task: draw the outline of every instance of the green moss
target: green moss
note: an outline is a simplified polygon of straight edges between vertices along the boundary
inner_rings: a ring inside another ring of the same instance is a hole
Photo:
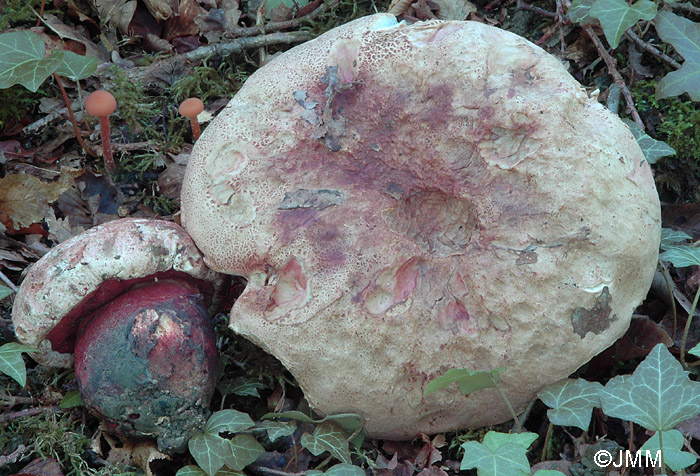
[[[35,25],[37,18],[32,9],[33,7],[38,13],[42,0],[7,0],[4,2],[2,15],[0,15],[0,31],[4,31],[11,26],[15,27],[26,24],[31,24]],[[44,10],[48,12],[56,13],[55,10]]]
[[[700,190],[697,186],[700,182],[700,110],[694,102],[679,97],[656,100],[655,95],[656,81],[638,81],[632,91],[638,111],[647,123],[655,129],[651,131],[655,139],[664,141],[676,150],[676,155],[661,159],[655,168],[657,184],[663,193],[675,195],[674,197],[663,197],[681,201],[700,201]]]
[[[31,92],[20,85],[15,85],[9,88],[0,89],[0,104],[4,105],[0,109],[0,130],[4,129],[8,122],[14,120],[18,120],[36,108],[39,103],[40,97],[48,95],[45,91],[45,85],[35,93]]]

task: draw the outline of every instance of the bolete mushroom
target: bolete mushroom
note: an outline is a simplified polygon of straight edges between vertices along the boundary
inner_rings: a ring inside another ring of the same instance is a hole
[[[214,270],[245,277],[248,285],[231,310],[230,327],[275,355],[297,379],[311,405],[321,413],[356,412],[365,416],[371,436],[409,439],[417,434],[494,424],[511,418],[496,389],[485,389],[463,397],[455,386],[424,396],[426,384],[453,367],[481,371],[505,367],[500,384],[511,403],[520,410],[547,384],[566,377],[621,336],[649,287],[656,264],[660,233],[660,208],[650,168],[628,128],[575,81],[557,59],[521,37],[480,23],[431,21],[407,25],[384,13],[356,20],[286,52],[253,74],[196,144],[186,170],[182,195],[182,222]]]
[[[207,308],[216,307],[225,278],[206,267],[195,244],[180,226],[166,221],[139,219],[123,219],[97,226],[55,247],[32,267],[22,283],[14,303],[12,317],[18,339],[27,345],[38,346],[45,340],[50,341],[52,350],[65,353],[74,352],[76,375],[84,405],[108,423],[116,432],[130,439],[157,438],[160,451],[172,452],[183,450],[190,436],[201,427],[216,384],[218,354]]]

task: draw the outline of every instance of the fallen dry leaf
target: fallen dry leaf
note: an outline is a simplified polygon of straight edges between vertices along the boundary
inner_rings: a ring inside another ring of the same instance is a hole
[[[476,7],[468,0],[432,0],[439,8],[436,15],[440,20],[454,20],[461,21],[466,20],[469,14],[476,11]]]
[[[18,230],[24,227],[28,227],[43,220],[50,204],[57,200],[60,194],[69,188],[64,181],[50,182],[44,182],[34,176],[23,174],[10,174],[0,179],[0,220],[9,229]]]
[[[157,445],[153,442],[141,442],[133,450],[131,454],[134,463],[136,463],[144,472],[148,476],[154,476],[154,474],[150,467],[150,463],[157,460],[170,460],[171,457],[157,450]]]

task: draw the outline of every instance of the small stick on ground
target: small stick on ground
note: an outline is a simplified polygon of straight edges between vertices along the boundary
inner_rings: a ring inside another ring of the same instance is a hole
[[[242,37],[258,35],[262,32],[265,33],[269,33],[281,30],[292,29],[296,28],[306,22],[315,18],[329,9],[334,7],[338,4],[339,0],[330,0],[332,1],[324,2],[311,12],[303,16],[289,20],[274,22],[269,22],[261,27],[257,26],[237,28],[233,33],[234,37]]]
[[[681,64],[676,61],[672,58],[659,50],[657,48],[641,39],[632,29],[628,29],[625,33],[625,36],[631,40],[639,47],[643,49],[654,56],[660,60],[665,62],[671,66],[676,69],[681,69]]]
[[[0,281],[1,281],[9,288],[15,293],[18,293],[18,288],[6,277],[0,270]]]
[[[558,18],[558,14],[554,12],[549,11],[540,7],[533,6],[527,3],[522,0],[517,0],[517,8],[522,10],[531,11],[538,14],[542,16],[553,18]]]
[[[669,3],[669,5],[672,9],[681,10],[696,14],[700,14],[700,7],[694,5],[690,3]]]
[[[584,26],[584,30],[593,42],[604,61],[616,84],[619,86],[627,105],[634,120],[642,130],[645,130],[646,128],[634,104],[634,101],[630,92],[621,75],[617,70],[614,58],[608,53],[603,44],[597,35],[593,30],[591,26]]]
[[[53,73],[53,77],[61,92],[73,127],[74,134],[76,138],[80,144],[87,154],[93,157],[97,157],[97,155],[87,146],[83,140],[77,124],[77,122],[72,109],[70,100],[61,81],[59,76],[55,73]]]
[[[34,407],[22,410],[16,412],[0,414],[0,423],[5,423],[13,420],[19,418],[30,416],[38,415],[45,412],[50,411],[59,411],[61,410],[59,406],[45,406],[41,407]]]

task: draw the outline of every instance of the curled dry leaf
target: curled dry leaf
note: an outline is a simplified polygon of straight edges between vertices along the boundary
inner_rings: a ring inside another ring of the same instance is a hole
[[[134,447],[131,456],[133,460],[143,471],[148,476],[154,476],[154,474],[150,467],[150,463],[157,460],[170,460],[171,457],[159,451],[158,450],[156,445],[152,442],[143,442]]]
[[[466,20],[469,14],[476,11],[476,8],[471,1],[463,0],[432,0],[439,8],[436,15],[440,20],[457,20],[459,21]]]

